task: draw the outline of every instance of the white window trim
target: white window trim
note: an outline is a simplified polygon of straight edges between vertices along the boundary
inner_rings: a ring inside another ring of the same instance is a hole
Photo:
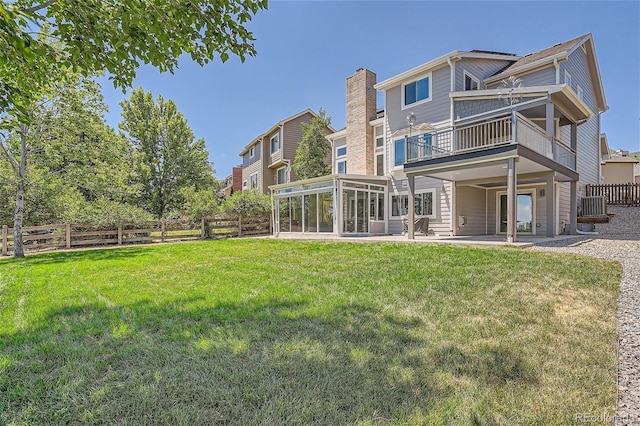
[[[348,150],[345,154],[341,155],[338,155],[338,150],[342,148],[347,148],[347,146],[345,145],[340,145],[342,146],[337,146],[335,149],[335,174],[339,174],[338,168],[338,164],[344,161],[345,163],[345,170],[346,168],[346,159],[348,152]]]
[[[537,224],[536,219],[536,205],[537,191],[536,187],[531,189],[517,191],[516,198],[518,194],[519,195],[532,195],[532,232],[530,233],[518,232],[518,234],[531,235],[536,235]],[[500,232],[500,197],[503,195],[507,195],[507,191],[496,191],[496,234],[506,234],[506,232]],[[517,200],[516,202],[516,211],[517,209]],[[517,217],[517,211],[516,214]]]
[[[480,84],[480,80],[466,70],[464,70],[463,73],[463,91],[467,91],[466,86],[466,77],[468,77],[472,80],[477,83],[477,89],[474,90],[480,90],[481,88]],[[474,89],[470,89],[468,90],[472,90]]]
[[[253,177],[255,176],[256,177],[255,181],[256,183],[256,187],[254,188],[252,187],[248,189],[258,189],[259,185],[258,178],[258,172],[254,172],[256,173],[252,173],[249,177],[249,182],[251,182]]]
[[[432,193],[432,214],[428,215],[415,215],[416,218],[425,218],[436,219],[436,190],[433,188],[429,189],[425,189],[421,190],[416,190],[414,196],[421,195],[427,193]],[[393,203],[393,197],[400,196],[408,196],[408,191],[401,191],[403,192],[391,193],[389,195],[389,202],[388,206],[389,210],[389,218],[394,219],[401,219],[407,216],[405,215],[393,215],[393,208],[392,210]]]
[[[386,175],[386,138],[383,130],[379,136],[375,136],[376,129],[374,129],[373,147],[374,149],[374,174],[378,176],[377,156],[382,154],[383,158],[382,160],[383,172],[382,176]],[[377,142],[378,139],[382,139],[382,146],[378,147]]]
[[[396,165],[395,162],[396,155],[395,154],[396,146],[396,142],[400,140],[402,139],[393,139],[393,141],[391,149],[390,149],[392,154],[391,159],[392,170],[403,170],[404,165],[406,162],[406,140],[403,136],[402,140],[405,142],[405,162],[400,165]]]
[[[584,92],[580,85],[577,85],[576,88],[576,95],[582,100],[584,100]]]
[[[414,107],[431,101],[433,97],[432,86],[432,73],[427,73],[416,78],[408,82],[401,84],[401,110],[409,109]],[[427,77],[429,78],[428,83],[429,81],[429,97],[419,101],[412,103],[408,105],[405,105],[405,86],[414,83]]]
[[[336,160],[336,174],[347,174],[347,169],[346,171],[347,165],[346,155]],[[345,171],[344,173],[340,173],[339,170],[339,165],[340,163],[344,163],[345,165]]]
[[[570,87],[572,87],[572,77],[570,73],[566,70],[565,71],[564,83],[568,85]],[[570,82],[568,83],[567,84],[567,79]]]
[[[255,156],[255,146],[252,146],[249,151],[249,156],[250,158],[254,158]]]
[[[243,180],[242,185],[243,190],[249,189],[248,188],[248,180]]]
[[[287,175],[286,170],[287,166],[283,166],[277,169],[276,170],[276,179],[277,183],[276,184],[288,183],[287,180]],[[278,173],[282,170],[284,170],[284,178],[285,182],[278,182]]]
[[[272,155],[278,153],[280,150],[281,149],[280,144],[280,132],[276,133],[269,139],[270,151],[270,152]],[[278,149],[274,151],[273,148],[273,140],[276,139],[277,139],[278,143]]]

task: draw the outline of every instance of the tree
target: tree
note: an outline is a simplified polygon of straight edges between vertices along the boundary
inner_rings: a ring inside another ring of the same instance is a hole
[[[326,115],[324,109],[320,109],[319,114],[313,117],[309,123],[302,123],[302,138],[297,148],[292,168],[299,178],[304,179],[327,175],[331,173],[331,167],[326,164],[326,159],[331,150],[329,143],[326,139],[326,128],[331,124],[331,118]]]
[[[174,102],[170,100],[165,101],[160,95],[154,102],[152,94],[141,89],[134,89],[130,98],[121,103],[123,119],[119,127],[125,132],[135,148],[133,153],[135,181],[141,185],[141,192],[139,198],[141,206],[158,218],[162,218],[172,210],[178,210],[183,200],[182,190],[191,186],[197,191],[214,184],[213,170],[208,160],[208,153],[203,139],[194,140],[194,135],[186,120],[178,110]]]
[[[221,205],[220,208],[221,213],[231,216],[258,216],[267,214],[271,212],[271,197],[256,190],[248,190],[236,193],[235,193],[227,198]]]
[[[86,76],[93,76],[106,71],[117,87],[130,87],[140,63],[150,64],[162,71],[175,71],[181,54],[188,53],[194,61],[202,65],[213,59],[216,53],[223,63],[233,54],[243,60],[256,54],[253,35],[243,26],[261,9],[267,9],[267,0],[156,0],[143,1],[131,0],[18,0],[14,1],[0,1],[0,129],[8,130],[18,139],[21,150],[18,156],[9,153],[8,145],[9,135],[2,135],[1,152],[10,163],[16,177],[16,207],[14,223],[17,256],[23,256],[21,227],[24,208],[24,176],[27,166],[29,127],[38,104],[64,76],[64,70],[70,69]]]

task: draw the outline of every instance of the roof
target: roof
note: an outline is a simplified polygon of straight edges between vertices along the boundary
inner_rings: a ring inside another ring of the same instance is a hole
[[[242,156],[246,154],[253,145],[254,145],[286,123],[295,119],[307,113],[311,114],[313,117],[318,116],[310,109],[308,108],[296,114],[285,119],[281,120],[276,123],[264,133],[256,137],[248,144],[242,150],[239,155]],[[333,132],[336,131],[329,125],[329,129]]]
[[[403,81],[416,76],[445,65],[451,60],[455,60],[463,58],[492,59],[514,61],[520,58],[514,54],[509,54],[497,52],[482,51],[476,50],[468,52],[455,50],[442,56],[418,66],[374,85],[376,90],[387,90],[399,84]]]
[[[612,156],[608,159],[603,161],[606,163],[638,163],[640,162],[636,159],[632,157],[627,156],[623,156],[611,155]]]
[[[532,53],[528,54],[519,59],[494,75],[506,73],[513,74],[534,63],[545,60],[553,61],[553,58],[557,56],[573,50],[577,46],[582,43],[589,34],[587,34],[575,38],[571,40],[556,44],[554,46]]]

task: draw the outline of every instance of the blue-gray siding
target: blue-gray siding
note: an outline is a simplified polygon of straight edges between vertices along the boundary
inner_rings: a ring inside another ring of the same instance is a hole
[[[556,84],[556,73],[555,68],[551,63],[548,67],[541,69],[525,74],[516,74],[517,77],[521,79],[522,86],[540,86],[551,85]],[[491,84],[488,88],[494,89],[499,87],[502,82],[498,81]]]
[[[478,59],[468,58],[463,58],[455,63],[455,91],[460,91],[464,90],[464,70],[480,80],[480,89],[483,89],[483,80],[493,75],[506,66],[510,62],[501,60]]]

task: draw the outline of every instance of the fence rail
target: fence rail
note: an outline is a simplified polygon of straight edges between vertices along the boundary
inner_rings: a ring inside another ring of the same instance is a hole
[[[640,183],[629,183],[625,184],[613,184],[591,185],[586,185],[586,192],[587,196],[601,196],[605,198],[607,204],[612,205],[619,205],[636,206],[640,207]]]
[[[123,223],[117,226],[99,226],[87,224],[59,224],[32,226],[23,227],[23,235],[22,239],[25,252],[31,252],[50,249],[65,249],[85,247],[151,243],[207,239],[218,239],[234,237],[253,236],[271,234],[271,216],[246,218],[205,218],[198,221],[188,220],[160,220],[134,224]],[[10,255],[14,250],[14,229],[4,225],[1,229],[0,239],[1,247],[1,254],[5,256]]]

